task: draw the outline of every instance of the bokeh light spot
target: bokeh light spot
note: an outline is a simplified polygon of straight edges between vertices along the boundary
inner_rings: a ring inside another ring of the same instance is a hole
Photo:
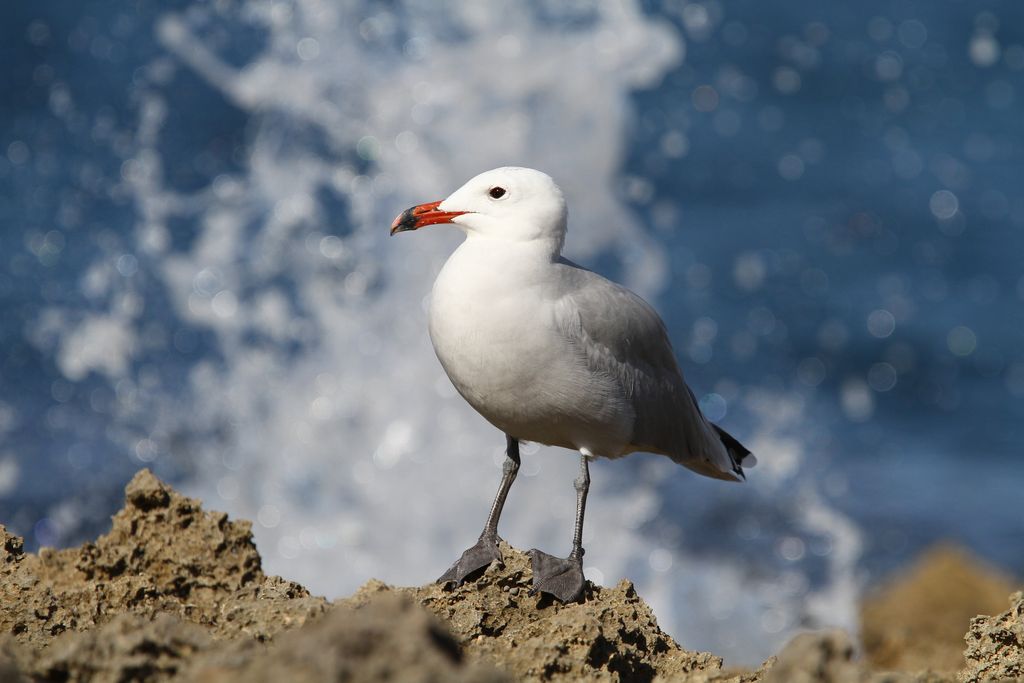
[[[299,57],[304,61],[309,61],[317,58],[320,54],[320,45],[318,41],[311,37],[304,37],[297,42],[296,51]]]
[[[970,40],[968,53],[971,60],[976,66],[983,67],[989,67],[994,65],[1000,59],[1000,46],[997,40],[991,33],[985,32],[978,32]]]
[[[891,364],[884,362],[873,364],[869,370],[868,375],[868,382],[871,388],[878,392],[887,392],[894,388],[897,382],[897,372]]]
[[[797,370],[797,376],[800,382],[810,387],[818,386],[825,378],[826,374],[826,368],[823,362],[818,357],[810,357],[802,360],[799,364]]]
[[[964,325],[960,325],[953,328],[947,335],[947,345],[950,351],[958,356],[969,356],[977,349],[977,339],[976,335],[972,329]]]
[[[871,312],[867,319],[867,328],[870,334],[877,338],[886,338],[892,335],[895,330],[896,324],[895,318],[890,311],[883,309],[878,309]]]
[[[874,400],[866,383],[858,378],[850,378],[843,382],[840,395],[840,405],[847,418],[853,422],[864,422],[871,418],[874,411]]]
[[[650,568],[656,572],[663,573],[669,571],[673,564],[673,557],[671,553],[664,548],[656,548],[650,552],[649,559]]]
[[[714,422],[722,420],[727,415],[727,402],[722,396],[716,393],[709,393],[701,398],[699,404],[702,412],[708,420]]]
[[[959,206],[959,202],[957,196],[952,192],[948,190],[939,190],[932,194],[929,203],[929,207],[933,215],[940,220],[947,220],[953,217],[957,213]]]

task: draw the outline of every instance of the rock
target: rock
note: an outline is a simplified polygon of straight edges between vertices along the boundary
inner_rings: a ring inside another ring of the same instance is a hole
[[[103,625],[82,633],[67,632],[42,651],[29,672],[38,680],[101,683],[120,683],[124,681],[158,681],[169,680],[179,673],[194,656],[210,647],[213,641],[205,629],[168,614],[159,614],[152,620],[136,614],[119,614]]]
[[[0,632],[12,635],[18,642],[38,650],[64,632],[85,630],[109,622],[115,615],[129,613],[153,619],[159,614],[170,614],[205,627],[215,637],[229,637],[242,633],[262,640],[324,612],[328,602],[311,596],[300,585],[264,575],[248,522],[230,522],[225,514],[204,512],[198,501],[182,496],[143,469],[126,487],[126,506],[113,517],[111,532],[78,548],[56,551],[45,549],[36,555],[22,553],[21,540],[3,531],[3,549],[0,558]]]
[[[543,596],[529,596],[532,577],[529,558],[523,553],[503,543],[504,568],[493,564],[477,579],[456,588],[432,584],[419,588],[393,588],[376,581],[368,582],[345,604],[362,606],[391,593],[406,594],[447,623],[470,659],[496,666],[519,680],[651,681],[657,677],[677,681],[694,672],[719,672],[723,661],[714,655],[686,651],[661,630],[649,606],[638,596],[632,584],[624,579],[614,589],[587,584],[583,602],[563,605]]]
[[[984,681],[1024,681],[1024,593],[1017,592],[1010,596],[1010,609],[995,616],[980,616],[971,620],[970,628],[965,638],[967,645],[965,652],[966,666],[958,678],[963,683],[980,683]]]
[[[957,683],[954,675],[927,671],[919,672],[880,672],[872,670],[867,662],[858,658],[854,642],[846,632],[836,630],[800,634],[793,638],[783,649],[777,657],[765,664],[763,677],[753,680],[765,683]]]
[[[15,564],[21,561],[24,556],[23,539],[9,533],[4,525],[0,524],[0,572],[7,570],[12,570]]]
[[[927,551],[905,572],[891,579],[863,602],[861,610],[861,635],[867,660],[876,668],[909,671],[928,669],[953,673],[963,666],[963,635],[975,615],[992,613],[1001,609],[1014,586],[1009,577],[987,566],[960,548],[944,545]]]
[[[0,672],[20,671],[38,680],[153,681],[182,680],[222,681],[331,680],[490,681],[517,679],[626,681],[677,680],[711,683],[755,681],[752,676],[722,671],[719,657],[684,650],[660,629],[652,612],[627,580],[612,589],[588,585],[583,603],[564,605],[531,594],[530,560],[524,554],[505,545],[506,566],[489,568],[479,579],[460,587],[393,588],[372,580],[354,596],[333,607],[295,583],[263,574],[248,522],[232,522],[222,513],[208,512],[143,469],[126,487],[126,506],[114,516],[110,532],[78,548],[25,554],[20,539],[0,529]]]
[[[325,681],[401,681],[409,683],[497,683],[511,680],[493,668],[479,663],[467,663],[457,641],[442,623],[407,597],[391,595],[377,598],[361,607],[337,607],[319,620],[282,635],[265,649],[255,652],[249,647],[223,652],[211,657],[201,658],[185,676],[189,680],[205,683],[276,683],[281,680],[299,683],[319,683]]]
[[[147,469],[143,469],[130,481],[125,490],[126,501],[140,510],[147,511],[156,508],[169,507],[171,497],[169,488]]]
[[[764,683],[816,683],[820,682],[839,683],[858,683],[863,680],[861,668],[854,662],[855,647],[849,636],[844,631],[825,631],[801,634],[793,638],[782,650],[764,678]]]
[[[0,681],[7,683],[23,683],[27,681],[20,672],[28,669],[32,656],[9,635],[0,635]],[[4,533],[0,526],[0,534]]]
[[[22,540],[0,527],[0,681],[199,681],[205,683],[352,681],[362,680],[487,682],[512,680],[713,683],[807,682],[834,683],[951,683],[951,673],[875,673],[855,658],[851,639],[840,632],[804,634],[755,671],[727,670],[713,654],[687,651],[661,630],[651,610],[628,580],[610,588],[587,584],[582,602],[564,605],[531,593],[531,568],[528,556],[504,544],[505,565],[489,567],[466,585],[395,588],[372,579],[353,596],[332,605],[292,581],[264,575],[248,522],[232,522],[223,513],[207,512],[144,470],[127,485],[125,507],[114,516],[110,532],[77,548],[24,553]],[[1020,677],[1024,660],[1024,595],[1017,593],[1010,612],[972,621],[962,682]],[[942,600],[922,598],[906,608],[927,611]],[[903,615],[881,611],[891,625]]]

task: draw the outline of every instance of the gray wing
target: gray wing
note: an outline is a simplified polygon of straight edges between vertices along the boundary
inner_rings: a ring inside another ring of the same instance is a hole
[[[636,294],[594,273],[562,259],[564,294],[555,305],[557,322],[562,333],[575,347],[590,371],[601,373],[614,379],[624,397],[634,409],[635,417],[631,444],[635,449],[665,454],[682,463],[701,452],[708,426],[681,374],[664,324],[655,310]]]

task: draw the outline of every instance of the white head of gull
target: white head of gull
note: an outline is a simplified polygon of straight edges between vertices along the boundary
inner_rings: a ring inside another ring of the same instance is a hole
[[[501,485],[479,540],[439,580],[459,583],[501,557],[497,525],[508,492],[520,467],[519,440],[569,448],[580,453],[580,475],[575,481],[577,508],[572,550],[566,559],[532,549],[533,588],[565,602],[579,599],[584,593],[582,533],[591,457],[617,458],[638,451],[660,454],[705,476],[736,481],[744,479],[743,467],[754,465],[754,457],[734,437],[705,419],[682,376],[663,322],[651,306],[627,289],[560,256],[567,228],[567,206],[562,192],[549,176],[531,168],[503,167],[476,176],[444,200],[416,206],[402,213],[391,226],[392,234],[450,222],[466,234],[466,239],[445,263],[433,287],[428,329],[436,354],[455,388],[478,413],[507,435],[507,450]]]

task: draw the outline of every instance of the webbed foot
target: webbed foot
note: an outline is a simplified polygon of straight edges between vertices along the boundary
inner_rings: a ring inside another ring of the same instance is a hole
[[[492,536],[485,535],[480,537],[477,543],[465,551],[462,555],[436,582],[441,583],[453,583],[460,585],[465,581],[467,577],[478,571],[487,567],[495,561],[503,565],[503,558],[498,545],[499,540],[496,535]]]
[[[534,548],[528,553],[531,558],[533,577],[533,586],[532,593],[542,592],[551,595],[563,603],[577,601],[582,597],[585,584],[585,580],[582,569],[582,558],[557,558]]]

